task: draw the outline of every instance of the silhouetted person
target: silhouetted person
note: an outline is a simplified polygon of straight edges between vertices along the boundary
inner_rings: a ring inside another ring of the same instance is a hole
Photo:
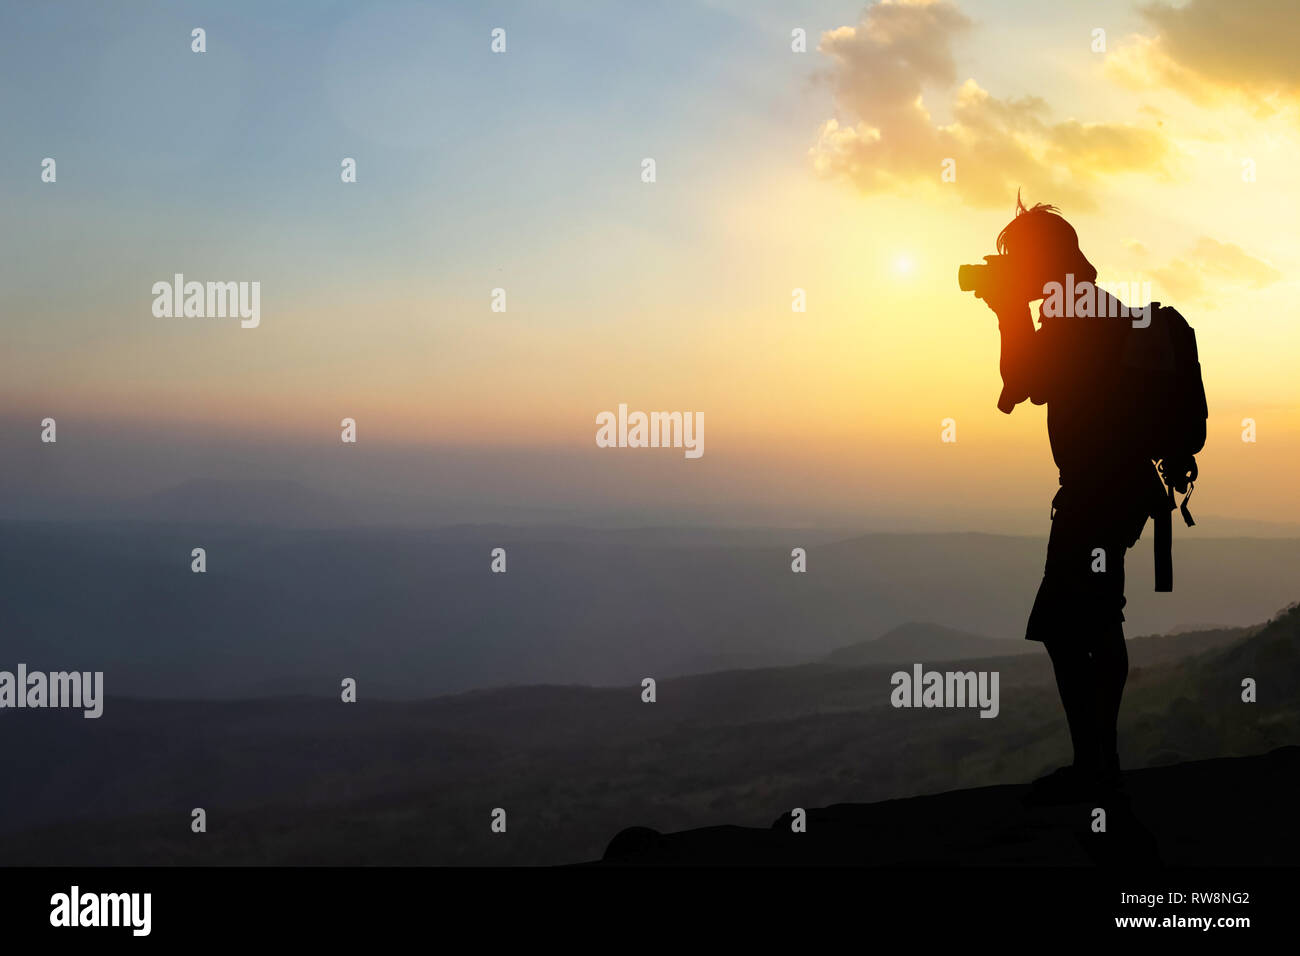
[[[1008,415],[1019,402],[1047,403],[1048,437],[1061,482],[1051,506],[1052,523],[1043,578],[1027,626],[1026,638],[1043,642],[1052,662],[1074,749],[1074,762],[1034,782],[1029,799],[1041,803],[1063,802],[1119,788],[1121,782],[1117,741],[1117,718],[1129,667],[1124,634],[1124,557],[1167,492],[1135,421],[1133,387],[1123,368],[1122,353],[1133,321],[1124,305],[1099,288],[1089,316],[1079,316],[1070,297],[1050,305],[1044,289],[1052,282],[1072,289],[1095,282],[1097,272],[1080,251],[1076,231],[1050,206],[1040,204],[1026,210],[1017,198],[1017,214],[996,239],[1000,255],[974,290],[998,316],[1001,335],[1000,368],[1004,387],[997,407]],[[1044,299],[1036,329],[1029,302]]]

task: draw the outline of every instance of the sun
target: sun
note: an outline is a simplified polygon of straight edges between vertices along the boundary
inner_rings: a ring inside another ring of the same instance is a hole
[[[892,270],[894,274],[901,277],[911,275],[914,270],[914,263],[910,255],[905,253],[901,253],[894,258],[892,265]]]

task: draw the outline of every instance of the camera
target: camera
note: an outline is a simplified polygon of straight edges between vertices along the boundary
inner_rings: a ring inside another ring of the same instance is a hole
[[[986,291],[994,288],[1003,283],[1007,267],[1004,256],[990,255],[984,257],[986,261],[982,264],[969,264],[958,266],[958,283],[961,291],[974,292],[982,297]]]

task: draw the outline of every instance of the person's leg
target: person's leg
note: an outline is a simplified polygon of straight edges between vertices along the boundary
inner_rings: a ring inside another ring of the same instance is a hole
[[[1068,628],[1060,628],[1051,638],[1044,641],[1052,664],[1074,751],[1074,762],[1035,780],[1025,798],[1026,804],[1032,806],[1059,805],[1077,802],[1086,798],[1098,773],[1097,758],[1099,751],[1096,728],[1096,696],[1093,672],[1094,663],[1080,639],[1081,635]]]
[[[1117,733],[1118,716],[1128,673],[1128,658],[1122,622],[1116,622],[1099,635],[1093,650],[1095,682],[1095,722],[1098,751],[1103,773],[1114,778],[1119,772]]]
[[[1088,798],[1099,771],[1097,679],[1090,650],[1096,633],[1088,623],[1096,619],[1098,581],[1092,575],[1096,520],[1086,511],[1068,504],[1062,488],[1053,502],[1054,512],[1043,579],[1031,614],[1026,637],[1043,642],[1048,652],[1065,714],[1074,753],[1074,762],[1034,781],[1025,801],[1030,805],[1058,805]]]
[[[1053,667],[1057,685],[1066,717],[1074,753],[1074,769],[1091,775],[1097,771],[1101,752],[1098,734],[1098,716],[1099,708],[1095,663],[1076,633],[1062,633],[1054,639],[1045,642]]]

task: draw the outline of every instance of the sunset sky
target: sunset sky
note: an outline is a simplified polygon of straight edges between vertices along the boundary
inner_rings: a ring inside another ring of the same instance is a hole
[[[190,478],[295,478],[343,494],[414,494],[475,502],[474,519],[523,507],[725,522],[819,522],[1022,529],[1021,514],[1044,525],[1055,480],[1041,407],[998,413],[997,319],[955,283],[957,266],[989,254],[1017,199],[1058,204],[1100,272],[1100,283],[1150,281],[1155,299],[1177,306],[1197,330],[1211,415],[1197,515],[1300,522],[1300,332],[1296,303],[1300,237],[1300,21],[1290,0],[888,3],[711,0],[667,3],[220,3],[42,4],[7,14],[0,40],[0,194],[6,225],[0,248],[0,395],[7,490],[150,492]],[[704,412],[706,453],[696,461],[668,449],[596,449],[595,416],[622,403],[634,409]],[[245,330],[231,319],[155,318],[150,287],[180,272],[188,279],[262,282],[261,327]],[[39,446],[39,421],[59,420],[58,449]],[[342,417],[357,419],[358,447],[338,442]],[[357,183],[339,182],[342,158],[357,159]],[[507,30],[507,53],[489,51],[492,28]],[[192,28],[207,30],[207,53],[190,52]],[[940,422],[956,419],[958,442],[940,443]],[[508,312],[489,310],[494,287],[507,289]],[[40,181],[42,158],[57,160],[57,183]],[[1258,443],[1240,441],[1245,417],[1258,421]],[[656,159],[657,183],[641,182],[642,158]],[[807,313],[791,312],[793,288],[807,290]],[[807,53],[791,52],[793,29],[807,31]],[[943,159],[956,160],[956,182],[940,181]]]

